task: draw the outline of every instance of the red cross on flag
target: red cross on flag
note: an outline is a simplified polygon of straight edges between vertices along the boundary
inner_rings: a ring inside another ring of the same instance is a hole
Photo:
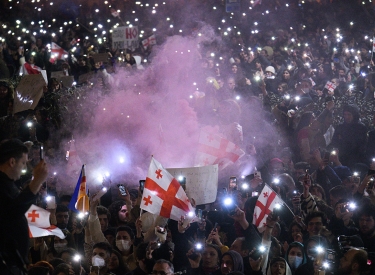
[[[154,34],[152,35],[148,38],[142,41],[142,44],[145,49],[147,49],[148,46],[152,45],[156,45],[156,39]]]
[[[196,166],[204,166],[218,164],[219,168],[223,169],[229,165],[234,163],[246,153],[238,146],[232,142],[216,134],[206,132],[202,130],[200,133],[199,141],[198,150],[195,161]]]
[[[333,83],[329,81],[327,81],[327,82],[324,88],[325,88],[331,92],[332,92],[336,89],[336,85]]]
[[[65,236],[61,230],[55,226],[50,224],[49,218],[50,212],[35,205],[31,205],[29,209],[25,214],[29,227],[29,237],[31,238],[47,236],[52,235],[58,236],[60,238],[64,240]]]
[[[155,214],[178,221],[183,216],[194,210],[184,190],[179,183],[159,162],[152,158],[145,183],[142,200],[141,203],[140,208],[149,212]]]
[[[51,44],[51,53],[50,62],[53,63],[57,60],[65,59],[64,60],[68,57],[68,52],[63,49],[55,43],[53,41]]]
[[[262,232],[264,227],[265,227],[266,219],[268,216],[273,210],[276,204],[284,204],[283,200],[279,197],[275,191],[267,185],[265,185],[262,191],[259,195],[258,199],[255,206],[253,220],[253,224],[256,225],[260,232]]]

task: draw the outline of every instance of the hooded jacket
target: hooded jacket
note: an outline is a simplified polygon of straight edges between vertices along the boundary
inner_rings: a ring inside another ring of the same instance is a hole
[[[232,250],[229,251],[223,254],[221,260],[225,255],[229,255],[232,259],[233,263],[233,270],[230,271],[239,271],[243,273],[244,271],[244,265],[242,256],[237,252]]]
[[[302,262],[299,264],[301,265],[306,263],[307,261],[307,257],[304,246],[302,243],[298,242],[292,242],[289,246],[285,255],[285,260],[287,261],[288,265],[290,264],[288,258],[290,250],[294,247],[299,247],[301,250],[303,255],[302,258]],[[293,268],[293,266],[291,266],[291,269],[295,270],[298,268]]]
[[[276,262],[280,261],[284,261],[286,267],[286,271],[284,275],[292,275],[291,269],[290,268],[288,264],[285,260],[286,259],[284,259],[280,257],[276,257],[276,258],[271,259],[271,261],[270,261],[268,266],[266,275],[272,275],[271,268],[272,265]]]

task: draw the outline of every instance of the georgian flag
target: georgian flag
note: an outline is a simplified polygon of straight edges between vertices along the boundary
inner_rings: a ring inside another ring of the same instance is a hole
[[[327,81],[327,82],[324,88],[332,92],[336,89],[336,85],[330,81]]]
[[[202,130],[200,134],[199,141],[198,150],[195,161],[196,166],[202,166],[218,164],[220,169],[223,169],[229,165],[234,163],[246,153],[238,146],[232,142],[216,134],[206,132]]]
[[[268,216],[273,210],[276,204],[280,204],[280,205],[284,204],[284,201],[279,197],[275,191],[266,184],[260,194],[256,203],[253,216],[253,224],[256,225],[260,232],[263,232],[265,228],[264,228],[266,224],[266,219]]]
[[[184,190],[179,183],[159,162],[152,157],[148,172],[148,175],[146,179],[141,203],[140,208],[149,212],[155,214],[178,221],[180,220],[181,216],[186,216],[189,212],[193,212],[194,210]]]
[[[51,44],[51,53],[50,62],[53,63],[57,60],[65,59],[64,60],[68,57],[68,52],[63,49],[55,43],[53,41]]]
[[[29,209],[25,214],[28,222],[29,228],[29,237],[32,238],[54,235],[64,240],[65,236],[61,230],[54,225],[51,225],[49,220],[50,212],[35,205],[31,205]]]
[[[142,44],[145,49],[149,46],[152,45],[156,45],[156,39],[154,34],[152,35],[148,38],[142,41]]]

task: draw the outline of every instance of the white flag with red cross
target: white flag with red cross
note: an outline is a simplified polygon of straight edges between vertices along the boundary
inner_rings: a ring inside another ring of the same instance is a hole
[[[324,88],[325,88],[330,91],[333,92],[336,88],[337,86],[333,83],[331,81],[327,81],[327,82]]]
[[[178,221],[180,220],[181,216],[185,216],[190,212],[194,210],[184,190],[179,183],[159,162],[152,158],[148,172],[148,175],[146,179],[140,208],[149,212],[155,214]]]
[[[68,57],[68,52],[63,49],[55,43],[53,41],[51,44],[51,53],[50,62],[53,63],[57,60],[65,59],[64,60]]]
[[[29,228],[29,237],[31,238],[47,236],[53,235],[57,236],[62,239],[66,238],[61,230],[54,225],[51,225],[49,220],[50,212],[35,205],[31,205],[29,209],[25,214],[28,222]]]
[[[202,130],[200,134],[199,141],[198,150],[195,161],[195,166],[202,166],[218,164],[219,169],[223,169],[229,165],[234,163],[246,153],[238,146],[232,142],[216,134],[206,132]]]
[[[263,231],[266,224],[266,219],[271,212],[272,212],[275,207],[275,205],[280,204],[280,205],[284,204],[284,202],[277,194],[274,190],[267,185],[265,185],[262,191],[259,195],[258,199],[255,206],[253,217],[253,224],[256,225],[260,232],[262,232]]]
[[[154,34],[152,35],[148,38],[142,41],[142,44],[145,49],[147,49],[148,46],[152,45],[156,45],[156,39]]]

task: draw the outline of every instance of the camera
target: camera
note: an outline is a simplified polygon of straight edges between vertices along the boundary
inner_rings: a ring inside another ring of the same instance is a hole
[[[370,190],[373,189],[375,181],[374,177],[373,177],[371,178],[370,179],[370,180],[366,187],[366,189]]]
[[[356,208],[356,204],[353,202],[347,202],[341,209],[341,213],[350,212],[354,211]]]
[[[224,206],[231,216],[235,215],[235,210],[237,207],[236,203],[234,201],[231,197],[226,197],[223,202]]]
[[[266,247],[261,245],[262,246],[260,246],[248,256],[254,260],[258,260],[261,255],[266,251]]]
[[[126,196],[127,194],[125,187],[123,184],[119,184],[117,185],[120,192],[122,196]]]
[[[180,175],[177,179],[183,189],[186,190],[186,177],[185,177],[181,175],[181,177]]]
[[[194,252],[190,255],[187,257],[189,258],[193,260],[194,260],[198,259],[199,255],[197,254],[202,251],[204,246],[203,245],[202,243],[196,243],[194,246]]]
[[[145,184],[145,180],[139,180],[139,182],[140,192],[143,193]]]

